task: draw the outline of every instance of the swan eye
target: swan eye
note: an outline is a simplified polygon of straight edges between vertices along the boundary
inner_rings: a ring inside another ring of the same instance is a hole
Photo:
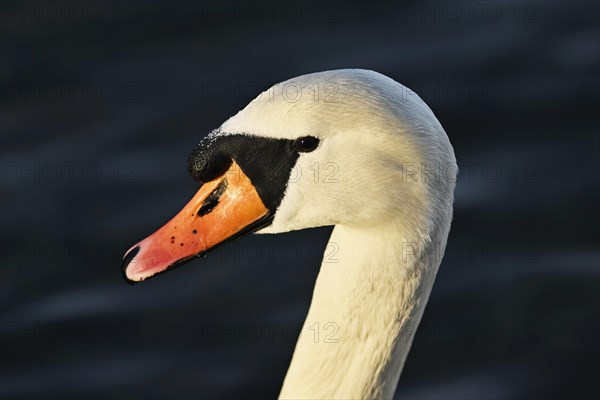
[[[318,147],[319,141],[319,139],[315,137],[311,136],[304,136],[306,137],[301,137],[296,140],[295,143],[295,148],[300,152],[310,152],[314,150]]]

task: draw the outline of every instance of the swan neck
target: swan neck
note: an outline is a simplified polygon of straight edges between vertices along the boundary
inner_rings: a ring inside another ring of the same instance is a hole
[[[394,224],[382,227],[362,229],[336,226],[328,243],[313,294],[313,298],[281,394],[281,398],[392,398],[415,332],[430,292],[439,262],[425,253],[436,254],[430,247],[431,241],[421,237],[418,232],[411,233]],[[403,231],[410,234],[399,235]]]

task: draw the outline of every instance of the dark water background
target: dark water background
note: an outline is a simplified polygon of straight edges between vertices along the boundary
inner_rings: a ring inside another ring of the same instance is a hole
[[[124,283],[119,266],[124,251],[176,213],[197,188],[186,172],[187,154],[202,137],[272,84],[308,72],[351,67],[374,69],[412,88],[428,102],[450,135],[462,171],[456,190],[455,215],[446,255],[397,392],[398,399],[597,399],[599,394],[599,333],[598,172],[599,7],[596,1],[298,3],[142,2],[3,2],[1,6],[1,237],[0,324],[1,346],[0,397],[8,398],[232,398],[277,395],[304,317],[330,227],[275,236],[251,236],[158,279],[132,287]]]

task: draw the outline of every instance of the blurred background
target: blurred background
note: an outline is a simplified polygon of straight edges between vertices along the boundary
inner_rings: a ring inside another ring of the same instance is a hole
[[[596,1],[386,2],[265,2],[255,3],[174,1],[1,2],[1,82],[1,141],[0,398],[57,398],[120,399],[277,397],[309,300],[331,227],[273,236],[250,236],[217,250],[205,258],[138,286],[127,286],[120,273],[123,252],[172,217],[198,188],[185,169],[189,152],[200,139],[272,84],[306,73],[348,67],[378,70],[416,91],[434,110],[453,143],[461,172],[456,190],[455,215],[446,254],[396,394],[396,399],[597,399],[599,394],[599,220],[598,207],[599,5]]]

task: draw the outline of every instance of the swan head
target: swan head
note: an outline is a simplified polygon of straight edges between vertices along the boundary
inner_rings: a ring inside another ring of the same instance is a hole
[[[456,164],[452,147],[442,127],[430,109],[414,92],[385,76],[372,71],[349,69],[309,74],[280,83],[264,92],[201,141],[189,157],[189,173],[202,184],[200,191],[177,216],[154,234],[131,248],[124,258],[124,274],[129,281],[140,281],[204,254],[219,244],[249,232],[276,233],[321,226],[338,225],[360,228],[370,228],[392,223],[399,229],[408,229],[426,239],[440,219],[449,219],[456,172]]]

